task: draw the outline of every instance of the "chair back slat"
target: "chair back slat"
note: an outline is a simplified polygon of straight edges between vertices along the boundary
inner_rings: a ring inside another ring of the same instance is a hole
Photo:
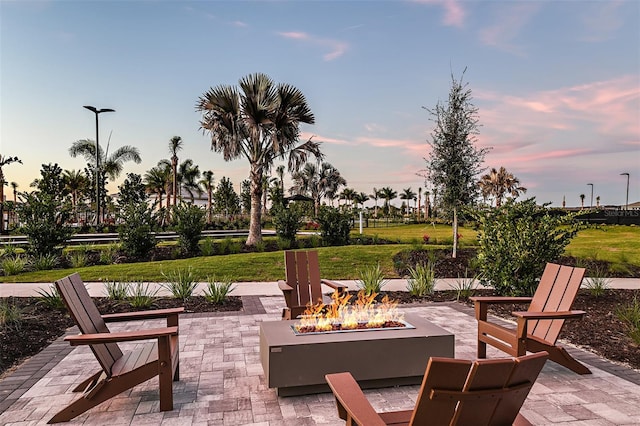
[[[545,364],[548,357],[548,352],[540,352],[514,359],[516,363],[506,384],[508,387],[524,384],[528,384],[524,388],[505,394],[500,401],[492,417],[492,424],[513,424],[520,410],[532,387]]]
[[[481,360],[474,363],[471,369],[464,387],[464,391],[499,390],[505,387],[515,364],[514,359],[496,359],[492,360]],[[489,396],[490,394],[472,400],[462,401],[459,404],[454,418],[451,424],[456,424],[465,425],[469,424],[480,425],[486,425],[493,424],[491,421],[496,408],[501,398]]]
[[[309,302],[316,303],[322,299],[318,254],[317,251],[285,251],[285,271],[287,284],[293,288],[292,301],[296,306],[306,306]]]
[[[79,275],[76,273],[55,282],[56,287],[69,311],[72,318],[80,330],[84,334],[106,333],[110,332],[96,307]],[[93,352],[107,376],[111,377],[111,369],[114,363],[123,355],[120,349],[116,343],[109,343],[107,344],[100,344],[90,345]]]
[[[433,389],[440,389],[456,391],[462,390],[467,379],[472,363],[472,361],[433,357],[429,360],[410,423],[412,425],[435,424],[449,424],[454,415],[458,402],[457,400],[434,400],[430,398],[430,394]]]
[[[546,267],[537,290],[536,291],[528,311],[535,312],[553,312],[566,311],[570,310],[579,289],[584,273],[584,268],[576,268],[568,266],[563,266],[549,263]],[[558,319],[554,320],[534,320],[529,322],[528,329],[528,333],[549,343],[554,345],[558,337],[564,323],[565,319]]]

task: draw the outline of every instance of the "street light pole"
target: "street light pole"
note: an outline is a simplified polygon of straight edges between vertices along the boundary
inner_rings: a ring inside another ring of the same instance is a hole
[[[92,106],[86,106],[85,104],[84,108],[94,112],[95,116],[96,134],[96,170],[95,174],[96,184],[96,226],[99,226],[100,222],[100,183],[101,179],[100,168],[100,162],[99,139],[99,125],[98,114],[105,112],[115,112],[115,110],[107,108],[103,109],[98,109]]]
[[[593,207],[593,193],[594,185],[593,183],[589,183],[586,185],[591,186],[591,192],[590,205],[590,209],[594,208]]]
[[[629,185],[629,181],[630,173],[626,172],[619,174],[622,175],[626,175],[627,179],[626,190],[626,198],[625,207],[625,211],[628,210],[628,203]]]

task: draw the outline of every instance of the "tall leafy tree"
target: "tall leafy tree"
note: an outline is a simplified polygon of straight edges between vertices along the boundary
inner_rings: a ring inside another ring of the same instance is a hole
[[[4,174],[3,167],[13,163],[23,163],[18,157],[4,156],[0,154],[0,233],[4,231],[4,187],[6,183]]]
[[[359,192],[361,193],[355,193],[353,197],[354,202],[362,208],[364,207],[364,203],[369,200],[369,196],[365,193],[363,192]]]
[[[194,201],[194,193],[202,194],[202,189],[199,184],[199,179],[201,175],[199,168],[191,159],[185,159],[180,165],[178,170],[179,186],[178,190],[181,194],[182,190],[188,193],[192,204]]]
[[[345,200],[345,205],[350,207],[352,204],[355,195],[357,194],[355,190],[351,188],[344,188],[340,195],[341,199]]]
[[[178,185],[178,158],[177,154],[182,148],[183,142],[181,136],[175,136],[170,139],[169,146],[169,150],[171,154],[171,158],[170,159],[171,163],[172,177],[172,183],[173,205],[176,205],[177,194],[179,190]],[[168,208],[170,204],[168,200],[167,206]]]
[[[160,212],[163,208],[163,197],[167,192],[167,183],[171,180],[170,169],[160,164],[158,166],[154,167],[146,172],[143,179],[147,192],[151,193],[156,195],[156,202],[158,205],[158,209]]]
[[[524,187],[520,186],[520,181],[511,173],[507,171],[504,167],[500,167],[497,171],[494,167],[486,174],[482,175],[478,184],[482,194],[485,199],[492,197],[495,201],[495,206],[500,207],[504,198],[508,195],[516,199],[521,193],[526,193],[527,189]]]
[[[234,188],[229,178],[223,177],[218,184],[217,188],[213,195],[214,203],[214,210],[216,213],[223,214],[227,216],[239,213],[240,209],[240,199]]]
[[[239,82],[239,88],[227,85],[220,85],[205,92],[199,99],[195,109],[203,114],[200,126],[211,138],[211,149],[222,154],[226,162],[243,157],[247,159],[250,165],[251,197],[250,229],[246,244],[251,246],[262,240],[261,229],[263,175],[268,172],[275,159],[288,159],[288,171],[297,171],[306,162],[309,155],[322,158],[319,144],[310,139],[303,143],[299,142],[300,124],[314,124],[315,120],[304,95],[300,90],[288,84],[277,84],[265,74],[257,73],[243,77]]]
[[[458,211],[463,206],[469,205],[475,198],[477,193],[476,176],[482,172],[481,168],[487,148],[479,149],[475,148],[476,136],[479,132],[478,115],[478,109],[472,103],[472,94],[467,83],[463,83],[463,78],[457,80],[451,75],[452,82],[447,103],[438,102],[434,109],[427,109],[435,124],[429,143],[431,149],[427,163],[428,177],[440,195],[440,201],[453,212],[453,248],[452,257],[456,258],[458,241]]]

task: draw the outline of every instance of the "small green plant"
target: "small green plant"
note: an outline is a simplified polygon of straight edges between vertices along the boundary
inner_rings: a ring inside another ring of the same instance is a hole
[[[149,288],[149,284],[147,284],[140,282],[136,282],[134,286],[130,290],[127,300],[132,307],[139,309],[145,309],[150,307],[154,304],[157,297],[158,289],[152,290]]]
[[[24,271],[26,265],[26,261],[20,256],[13,257],[7,257],[1,261],[1,266],[5,276],[18,274]]]
[[[17,249],[15,245],[11,244],[4,244],[2,249],[0,252],[0,257],[15,257],[17,254]]]
[[[585,279],[584,287],[588,290],[593,297],[599,297],[605,294],[606,290],[608,290],[611,282],[611,279],[605,276],[607,274],[598,267],[591,276]]]
[[[242,246],[241,242],[233,239],[228,247],[228,253],[231,254],[237,254],[241,252],[242,250]]]
[[[321,245],[321,241],[320,237],[316,234],[313,234],[308,237],[308,246],[311,248],[316,248],[320,246]]]
[[[221,303],[225,301],[231,291],[235,289],[233,286],[233,280],[227,277],[223,278],[223,280],[219,282],[215,281],[215,277],[207,277],[207,286],[204,292],[204,296],[207,301],[211,303]]]
[[[174,298],[185,301],[193,295],[198,283],[198,280],[191,266],[186,269],[180,269],[169,272],[166,274],[162,272],[163,277],[168,281],[161,284],[163,288],[171,292]]]
[[[291,241],[286,239],[278,238],[277,243],[278,249],[281,250],[287,250],[291,248]]]
[[[57,289],[52,285],[48,289],[50,290],[41,289],[36,292],[40,295],[38,298],[39,299],[37,303],[47,307],[51,309],[65,309],[65,305],[63,300]]]
[[[185,202],[172,207],[172,217],[174,224],[175,231],[178,235],[178,245],[183,254],[194,255],[198,253],[199,249],[199,242],[205,223],[204,219],[205,211],[192,203]]]
[[[233,243],[233,241],[231,237],[226,237],[220,241],[218,245],[218,253],[223,254],[230,254],[230,247]]]
[[[451,288],[456,291],[456,300],[467,299],[473,296],[478,287],[478,283],[481,278],[477,275],[470,277],[468,276],[468,272],[469,271],[465,270],[465,277],[458,277],[455,282],[455,284],[450,284]]]
[[[623,322],[626,326],[628,335],[636,344],[640,344],[640,301],[637,296],[634,296],[633,300],[627,304],[618,308],[615,313],[619,320]]]
[[[435,264],[430,260],[425,264],[417,264],[415,268],[409,268],[409,273],[410,277],[407,281],[407,289],[411,295],[421,297],[431,294],[433,294],[435,287]]]
[[[211,256],[215,254],[215,244],[214,240],[210,237],[207,237],[201,242],[200,247],[201,254],[204,256]]]
[[[107,245],[100,250],[99,255],[99,260],[101,264],[109,264],[113,263],[119,249],[119,245],[117,243],[113,243]]]
[[[71,253],[70,254],[70,262],[72,267],[75,268],[80,268],[86,266],[87,262],[87,256],[86,252],[82,251],[75,251]]]
[[[106,297],[111,300],[116,301],[123,301],[127,300],[128,292],[128,284],[125,282],[111,281],[107,280],[104,283]]]
[[[264,252],[265,250],[266,245],[264,241],[262,240],[257,242],[256,242],[254,246],[256,252]]]
[[[41,254],[31,257],[30,262],[33,269],[37,271],[50,270],[55,268],[58,264],[58,258],[55,254],[49,253],[51,254]]]
[[[16,306],[11,304],[10,305],[8,301],[0,300],[0,327],[9,330],[19,330],[22,320],[22,314],[21,310]]]
[[[359,279],[357,283],[358,288],[362,289],[368,295],[375,293],[380,293],[383,287],[387,284],[387,280],[384,279],[384,276],[379,263],[378,264],[365,267],[363,270],[359,270]]]

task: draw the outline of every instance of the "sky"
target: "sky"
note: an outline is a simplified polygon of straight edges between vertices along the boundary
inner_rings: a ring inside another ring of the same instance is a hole
[[[585,206],[599,197],[602,205],[624,205],[629,172],[629,204],[640,200],[640,1],[467,1],[445,0],[388,1],[148,1],[0,0],[0,155],[19,157],[23,163],[4,166],[5,179],[28,191],[42,164],[57,163],[64,169],[84,169],[85,159],[70,157],[68,150],[76,139],[95,139],[95,116],[82,105],[116,109],[99,115],[101,146],[113,150],[128,144],[140,149],[142,164],[126,163],[123,175],[108,187],[114,193],[128,172],[141,174],[169,156],[169,140],[177,134],[185,141],[179,159],[191,158],[201,171],[212,170],[216,184],[223,176],[231,179],[237,190],[250,171],[246,158],[226,163],[221,155],[210,150],[210,139],[200,128],[201,115],[194,108],[199,97],[217,85],[236,85],[246,75],[262,71],[277,82],[291,84],[303,92],[315,117],[315,125],[302,125],[302,139],[319,140],[327,161],[339,170],[350,188],[369,194],[386,185],[401,193],[405,188],[429,190],[422,176],[430,150],[429,143],[434,124],[428,110],[447,100],[452,76],[469,84],[480,123],[477,148],[490,147],[483,166],[489,169],[504,166],[528,189],[526,196],[554,206],[580,206],[580,194],[585,194]]]

